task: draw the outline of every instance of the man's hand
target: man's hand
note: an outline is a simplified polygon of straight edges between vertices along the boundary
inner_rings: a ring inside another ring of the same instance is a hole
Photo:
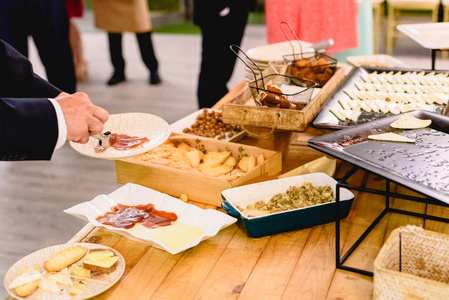
[[[80,92],[78,92],[73,94],[61,93],[55,99],[59,104],[63,112],[67,127],[67,141],[71,141],[81,143],[87,143],[90,135],[93,135],[102,132],[105,123],[109,117],[109,113],[104,109],[93,104],[87,94]]]

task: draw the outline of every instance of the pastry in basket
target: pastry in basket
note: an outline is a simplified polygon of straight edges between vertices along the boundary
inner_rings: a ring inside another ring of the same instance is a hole
[[[335,66],[332,65],[336,63],[329,63],[325,58],[321,57],[317,60],[313,59],[313,60],[305,58],[294,61],[290,69],[290,74],[294,77],[302,79],[307,79],[320,85],[320,86],[324,86],[330,78],[331,78],[335,71]],[[305,82],[309,85],[311,83]]]
[[[272,107],[277,108],[283,108],[297,110],[304,108],[305,104],[297,104],[291,103],[283,93],[281,89],[273,85],[267,85],[266,91],[261,92],[259,95],[259,102],[264,106]]]

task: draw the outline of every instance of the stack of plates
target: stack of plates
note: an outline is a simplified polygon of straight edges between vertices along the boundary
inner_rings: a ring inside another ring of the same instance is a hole
[[[312,44],[307,42],[301,41],[292,41],[291,44],[289,41],[277,43],[257,47],[247,50],[246,54],[253,62],[246,58],[246,64],[249,66],[245,66],[245,78],[249,83],[255,80],[254,72],[257,78],[261,77],[260,73],[267,69],[270,65],[270,61],[272,63],[278,62],[281,64],[285,63],[282,56],[295,53],[306,52],[315,51],[310,47]],[[300,49],[299,42],[301,45],[302,49]],[[292,51],[292,44],[294,49]],[[256,64],[257,66],[253,65]]]

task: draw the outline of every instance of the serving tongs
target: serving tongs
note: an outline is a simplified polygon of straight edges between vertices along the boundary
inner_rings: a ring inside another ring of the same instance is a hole
[[[103,133],[99,133],[92,136],[93,137],[99,140],[99,146],[100,146],[106,149],[110,147],[110,140],[109,142],[111,131],[107,131]]]

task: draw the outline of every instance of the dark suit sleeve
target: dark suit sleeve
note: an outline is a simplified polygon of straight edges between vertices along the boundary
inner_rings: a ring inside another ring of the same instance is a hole
[[[58,124],[55,110],[52,103],[46,98],[34,99],[12,98],[4,98],[0,100],[0,160],[50,160],[56,144],[58,136]]]
[[[61,91],[34,73],[32,66],[28,59],[23,56],[8,44],[0,40],[0,160],[50,160],[58,137],[58,126],[56,113],[52,103],[47,99],[56,97]]]
[[[21,98],[53,98],[60,94],[62,91],[34,73],[31,62],[24,56],[7,43],[0,39],[0,97]]]

